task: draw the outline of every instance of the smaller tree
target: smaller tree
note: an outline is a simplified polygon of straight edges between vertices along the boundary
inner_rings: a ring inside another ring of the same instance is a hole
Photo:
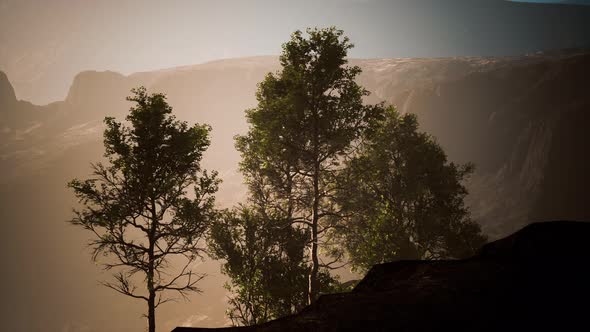
[[[92,178],[83,181],[76,179],[68,183],[84,208],[75,211],[72,223],[92,232],[94,239],[90,243],[95,261],[101,256],[107,256],[104,266],[107,270],[116,269],[115,280],[104,285],[124,295],[146,301],[148,308],[148,331],[155,332],[155,310],[159,305],[175,299],[163,294],[169,290],[185,298],[188,292],[199,291],[196,284],[204,275],[194,273],[190,267],[192,262],[203,253],[202,238],[214,216],[214,196],[219,184],[215,171],[210,175],[200,167],[202,156],[210,143],[209,138],[210,126],[196,124],[190,128],[187,123],[176,120],[163,94],[147,94],[146,88],[132,89],[133,95],[127,99],[136,103],[127,117],[130,127],[109,118],[104,119],[107,127],[104,133],[105,157],[109,160],[107,165],[100,163],[92,164]],[[181,268],[173,269],[170,259],[176,256],[184,257],[185,263]],[[145,291],[140,291],[134,283],[141,277],[145,283]],[[189,197],[186,190],[193,187],[193,195]]]
[[[346,227],[339,228],[336,236],[340,237],[355,269],[366,270],[375,264],[402,259],[428,259],[459,258],[473,254],[486,240],[477,224],[471,220],[463,201],[467,191],[462,182],[473,170],[473,164],[459,165],[447,161],[446,154],[431,136],[418,131],[417,116],[410,114],[400,115],[393,107],[385,109],[385,118],[371,130],[367,132],[361,145],[359,154],[347,162],[347,168],[341,175],[337,202],[342,208],[342,213],[347,216]]]
[[[228,316],[234,325],[252,325],[261,323],[296,312],[306,305],[307,274],[308,270],[305,254],[305,240],[309,236],[303,230],[291,227],[289,220],[276,215],[272,216],[266,215],[252,208],[242,206],[233,210],[224,212],[211,228],[210,250],[215,258],[225,260],[222,270],[231,280],[224,286],[234,294],[229,300]]]

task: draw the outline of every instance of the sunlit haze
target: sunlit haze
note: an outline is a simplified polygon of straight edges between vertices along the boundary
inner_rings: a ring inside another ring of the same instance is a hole
[[[526,10],[527,4],[503,4],[504,0],[456,0],[452,1],[414,0],[358,0],[292,1],[222,1],[181,0],[165,1],[79,1],[57,0],[50,2],[35,0],[1,0],[0,5],[0,69],[6,72],[15,86],[17,97],[40,104],[63,99],[75,75],[82,70],[111,70],[124,74],[200,63],[216,59],[279,54],[281,45],[294,30],[335,25],[344,30],[356,46],[350,53],[350,57],[365,58],[514,55],[550,48],[576,47],[588,34],[579,18],[563,22],[554,15],[543,14],[541,9]]]

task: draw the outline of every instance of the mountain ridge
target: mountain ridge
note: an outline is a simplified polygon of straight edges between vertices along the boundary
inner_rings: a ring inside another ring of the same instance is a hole
[[[317,15],[323,14],[333,18],[330,22],[339,26],[352,36],[362,36],[366,43],[351,51],[359,57],[375,56],[386,57],[432,57],[465,55],[480,56],[516,55],[540,50],[590,46],[590,6],[529,3],[498,0],[460,0],[448,1],[426,0],[401,0],[393,1],[373,0],[369,1],[339,1],[337,7],[330,1],[316,5]],[[153,54],[154,58],[132,47],[122,56],[110,41],[114,39],[133,40],[139,43],[145,36],[129,35],[129,30],[124,26],[113,27],[120,35],[116,38],[97,32],[103,38],[100,46],[89,43],[84,43],[85,49],[76,49],[77,41],[68,40],[58,52],[48,52],[37,48],[48,44],[44,41],[16,44],[18,38],[14,37],[14,54],[7,53],[0,65],[11,77],[19,98],[39,104],[64,98],[76,73],[88,68],[115,69],[127,73],[159,66],[164,55],[161,49]],[[289,16],[302,22],[299,26],[312,26],[319,23],[303,19],[309,15],[302,9],[290,14],[279,5],[274,3],[265,5],[280,17]],[[265,50],[276,49],[284,40],[273,34],[261,39]],[[201,56],[193,50],[193,58],[181,57],[180,63],[202,62],[210,57]],[[227,35],[223,39],[229,46],[243,36],[241,32]],[[359,29],[349,22],[348,17],[354,17],[365,24]],[[252,54],[253,50],[241,49],[234,52],[235,56]],[[266,36],[263,32],[244,29],[253,35]],[[132,65],[138,62],[145,63],[145,69]],[[159,40],[149,40],[150,44],[166,44]],[[13,42],[9,37],[6,48],[10,50]],[[283,38],[288,38],[289,31],[282,30]],[[122,13],[113,11],[112,16],[121,17]],[[223,46],[221,40],[214,41],[217,47]],[[131,15],[125,22],[134,22]],[[72,59],[72,54],[81,54],[76,58]],[[94,54],[102,54],[97,59]],[[144,22],[137,22],[138,27]]]

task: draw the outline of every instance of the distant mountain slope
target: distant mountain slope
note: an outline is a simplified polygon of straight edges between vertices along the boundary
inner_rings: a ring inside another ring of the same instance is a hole
[[[205,158],[206,168],[219,170],[224,181],[219,196],[221,205],[229,206],[243,199],[245,192],[237,167],[239,156],[233,147],[233,136],[246,130],[243,110],[255,106],[255,88],[267,72],[280,69],[276,57],[249,58],[222,60],[205,64],[122,76],[112,72],[84,72],[77,75],[65,100],[42,106],[17,100],[5,75],[0,74],[0,215],[6,239],[1,242],[0,252],[9,272],[5,284],[15,285],[5,293],[23,311],[55,323],[53,330],[61,330],[68,312],[77,312],[86,320],[92,321],[116,315],[120,310],[142,310],[137,307],[126,307],[125,299],[117,300],[98,317],[91,298],[104,298],[104,290],[94,285],[98,271],[89,262],[89,256],[82,251],[86,235],[67,226],[63,221],[70,217],[70,209],[76,203],[65,185],[72,177],[87,177],[90,163],[102,158],[102,120],[106,115],[124,118],[130,105],[125,99],[131,88],[144,84],[149,90],[167,93],[177,118],[193,122],[206,122],[213,126],[213,143]],[[401,111],[417,113],[423,129],[436,137],[453,161],[475,163],[477,171],[467,185],[471,193],[467,198],[474,217],[493,239],[503,236],[532,221],[554,219],[590,219],[586,193],[590,185],[590,162],[588,133],[590,129],[590,96],[587,92],[587,75],[590,71],[590,53],[569,51],[514,57],[463,57],[459,58],[351,60],[351,64],[358,65],[364,70],[358,81],[373,93],[366,102],[385,101],[398,107]],[[221,277],[208,278],[204,285],[206,296],[220,300],[208,305],[196,294],[193,304],[162,310],[163,328],[182,325],[180,320],[194,312],[204,313],[208,318],[199,322],[202,327],[223,325],[224,292]],[[52,282],[52,287],[45,289],[46,297],[37,296],[27,283],[11,275],[42,275]],[[25,319],[17,321],[4,317],[10,331],[35,331],[47,329],[46,325],[28,325],[23,329],[17,328]],[[118,317],[116,323],[122,330],[139,327],[133,317]],[[58,312],[47,311],[52,298],[63,297],[64,308]],[[218,277],[218,265],[214,262],[203,265],[203,271]],[[67,280],[49,261],[69,270],[75,278]],[[90,303],[87,310],[77,305],[81,300]]]
[[[522,226],[521,222],[557,218],[590,219],[590,213],[584,193],[590,184],[590,157],[586,152],[590,146],[590,97],[587,92],[587,75],[590,71],[590,55],[580,55],[568,57],[548,58],[538,57],[536,61],[515,60],[486,66],[461,78],[412,88],[407,94],[393,99],[394,104],[403,105],[403,110],[418,114],[422,128],[436,137],[443,146],[452,160],[462,162],[473,161],[478,169],[469,186],[471,194],[469,198],[474,216],[493,238],[502,236]]]

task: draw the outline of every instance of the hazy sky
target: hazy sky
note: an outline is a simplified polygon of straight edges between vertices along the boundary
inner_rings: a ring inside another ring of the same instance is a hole
[[[214,1],[188,0],[154,1],[74,0],[0,0],[0,70],[4,70],[15,87],[18,98],[41,104],[64,98],[74,76],[82,70],[114,70],[123,74],[198,63],[221,58],[279,54],[281,45],[294,30],[308,27],[334,25],[344,30],[356,46],[349,56],[366,58],[520,54],[546,48],[578,45],[568,29],[566,39],[560,31],[577,22],[563,22],[537,11],[522,11],[526,4],[516,4],[502,0],[359,0],[289,1],[265,0],[243,1],[220,0]],[[548,43],[543,38],[561,43]]]

